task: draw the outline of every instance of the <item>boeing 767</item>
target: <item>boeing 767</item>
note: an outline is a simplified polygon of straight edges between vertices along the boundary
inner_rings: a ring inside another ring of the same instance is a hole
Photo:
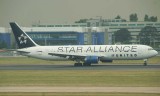
[[[11,22],[10,25],[12,29],[16,41],[19,48],[15,50],[20,53],[22,55],[31,57],[36,58],[48,60],[67,60],[67,59],[71,60],[76,61],[75,66],[89,66],[92,64],[100,62],[98,61],[104,62],[108,62],[114,60],[138,60],[143,59],[145,60],[145,64],[147,63],[147,59],[157,55],[159,53],[151,47],[146,45],[77,45],[59,46],[41,46],[37,44],[21,29],[17,23],[13,22]]]

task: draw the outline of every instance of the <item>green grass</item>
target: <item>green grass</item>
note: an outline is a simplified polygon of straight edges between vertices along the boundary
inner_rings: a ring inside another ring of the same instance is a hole
[[[37,92],[33,93],[18,93],[10,92],[6,93],[2,92],[4,93],[0,93],[0,96],[159,96],[160,94],[146,93],[148,94],[144,93],[86,93],[88,92],[80,93],[48,93],[50,92],[46,93],[35,93]]]
[[[71,63],[75,64],[74,63],[73,61],[54,61],[44,60],[32,58],[24,57],[0,57],[0,65],[5,64],[10,64],[8,65],[13,64],[17,64],[15,65],[24,64],[32,64],[30,65],[35,64],[73,64]]]
[[[5,64],[17,64],[15,65],[20,64],[73,64],[76,62],[72,61],[50,61],[37,59],[33,58],[23,57],[0,57],[0,65]],[[143,64],[143,60],[115,60],[111,63],[114,64]],[[150,58],[148,61],[149,64],[159,64],[160,62],[160,56],[158,56],[156,57]],[[99,62],[100,64],[102,63],[100,62]]]
[[[70,86],[68,87],[77,86],[86,86],[88,87],[93,86],[97,87],[98,86],[102,87],[103,86],[110,87],[108,86],[115,87],[121,87],[125,86],[134,87],[160,87],[160,71],[158,70],[148,70],[130,71],[116,70],[118,71],[104,70],[55,70],[51,71],[39,70],[33,71],[35,70],[23,70],[11,71],[3,70],[5,71],[0,71],[0,86]]]

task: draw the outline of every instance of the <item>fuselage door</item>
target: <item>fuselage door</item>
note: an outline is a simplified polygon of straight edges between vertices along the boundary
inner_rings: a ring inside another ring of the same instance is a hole
[[[38,50],[40,51],[37,51],[38,56],[39,55],[42,55],[42,51]]]

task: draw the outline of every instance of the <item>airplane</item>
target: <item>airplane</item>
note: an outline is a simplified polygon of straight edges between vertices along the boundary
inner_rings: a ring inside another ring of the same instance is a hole
[[[73,65],[76,66],[91,66],[91,64],[96,64],[100,61],[103,62],[112,62],[112,60],[137,60],[144,59],[144,64],[147,65],[147,59],[155,56],[159,53],[151,47],[146,45],[77,45],[59,46],[41,46],[35,43],[20,27],[16,22],[10,22],[10,25],[15,38],[17,44],[19,48],[15,50],[22,55],[35,58],[47,60],[72,60],[77,62]]]

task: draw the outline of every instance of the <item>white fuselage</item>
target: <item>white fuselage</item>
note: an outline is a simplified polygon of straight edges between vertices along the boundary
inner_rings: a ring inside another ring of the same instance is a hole
[[[50,60],[66,60],[67,58],[67,56],[93,56],[102,57],[111,60],[123,59],[124,60],[134,60],[143,59],[147,59],[154,56],[158,54],[157,51],[153,50],[153,48],[145,45],[80,45],[76,46],[39,46],[26,48],[22,49],[18,49],[18,51],[22,51],[28,53],[26,54],[21,54],[24,55],[36,58]],[[66,57],[57,56],[51,55],[49,55],[49,53],[66,55]]]

